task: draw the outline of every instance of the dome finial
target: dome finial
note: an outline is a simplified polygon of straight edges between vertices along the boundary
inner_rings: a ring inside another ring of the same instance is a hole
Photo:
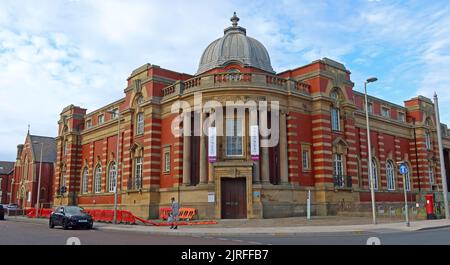
[[[238,16],[237,18],[236,12],[234,12],[233,17],[229,20],[232,22],[232,26],[235,27],[239,26],[238,25],[238,21],[240,20]]]

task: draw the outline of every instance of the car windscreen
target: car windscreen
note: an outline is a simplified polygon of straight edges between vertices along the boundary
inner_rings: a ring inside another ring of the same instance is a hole
[[[73,215],[81,215],[82,213],[80,208],[76,207],[66,207],[65,209],[65,213],[67,213]]]

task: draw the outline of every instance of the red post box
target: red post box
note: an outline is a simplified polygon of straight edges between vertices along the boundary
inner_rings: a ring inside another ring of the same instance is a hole
[[[436,219],[436,217],[434,213],[434,201],[433,194],[427,194],[429,195],[425,195],[426,203],[426,207],[427,219]]]

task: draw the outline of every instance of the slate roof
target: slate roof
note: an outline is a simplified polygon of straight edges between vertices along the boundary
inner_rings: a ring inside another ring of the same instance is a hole
[[[32,144],[33,157],[36,162],[40,162],[41,158],[41,143],[43,143],[42,162],[45,163],[51,162],[52,163],[56,162],[56,139],[52,137],[38,136],[34,135],[30,135],[30,138],[31,142],[39,142],[39,144]]]
[[[7,174],[11,173],[11,172],[14,168],[15,163],[13,162],[4,161],[0,161],[0,174]]]

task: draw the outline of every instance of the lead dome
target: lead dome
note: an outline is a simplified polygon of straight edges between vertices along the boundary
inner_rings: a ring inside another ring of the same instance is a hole
[[[237,16],[235,11],[233,17],[231,18],[232,26],[225,29],[224,32],[224,36],[212,42],[205,50],[201,58],[197,73],[197,75],[204,73],[215,68],[223,67],[230,63],[236,62],[247,66],[260,69],[270,73],[275,73],[271,65],[269,54],[263,44],[262,44],[257,40],[246,35],[246,29],[238,25],[239,18]]]

